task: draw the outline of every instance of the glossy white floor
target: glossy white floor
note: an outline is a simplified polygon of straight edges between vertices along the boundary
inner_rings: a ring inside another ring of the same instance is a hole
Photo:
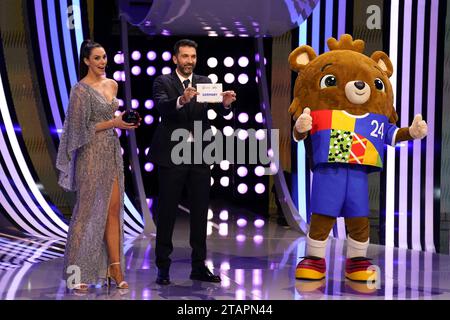
[[[308,282],[295,280],[295,266],[305,252],[305,237],[291,230],[280,226],[273,222],[249,218],[238,220],[239,216],[220,210],[215,212],[211,220],[208,239],[208,265],[223,278],[220,285],[189,280],[190,266],[190,254],[187,213],[180,213],[174,234],[174,244],[173,261],[170,273],[172,285],[162,287],[155,283],[156,269],[154,262],[154,239],[127,239],[125,244],[127,269],[126,278],[130,285],[130,290],[109,289],[100,286],[94,287],[86,294],[78,294],[65,289],[65,283],[61,281],[64,241],[13,237],[0,233],[0,299],[81,299],[104,300],[115,299],[148,300],[174,299],[183,300],[289,300],[312,299],[450,299],[450,256],[408,250],[392,249],[377,245],[370,245],[369,256],[373,258],[373,263],[380,267],[381,277],[376,288],[346,281],[344,275],[345,253],[345,241],[332,239],[329,243],[327,258],[328,271],[326,279],[321,282]]]

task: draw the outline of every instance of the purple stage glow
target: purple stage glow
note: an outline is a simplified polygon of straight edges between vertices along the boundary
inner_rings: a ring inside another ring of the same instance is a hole
[[[150,99],[148,100],[146,100],[145,103],[145,108],[150,110],[151,109],[154,107],[154,101]]]
[[[167,67],[163,67],[161,73],[164,75],[169,74],[173,71],[172,70],[171,68],[166,66]]]
[[[244,123],[248,122],[249,118],[248,114],[246,113],[240,113],[238,117],[239,122]]]
[[[240,194],[245,194],[248,190],[248,188],[246,184],[242,183],[240,184],[239,184],[237,189]]]
[[[149,76],[152,76],[156,74],[156,70],[155,67],[151,66],[147,68],[147,71],[146,71]]]
[[[154,121],[154,120],[153,116],[150,115],[146,115],[144,118],[144,122],[148,125],[152,124]]]
[[[154,61],[156,59],[157,55],[155,51],[149,51],[147,54],[147,59],[150,61]]]
[[[236,221],[238,222],[236,222],[239,227],[241,227],[241,228],[246,226],[247,224],[247,220],[246,220],[242,218],[241,218]]]
[[[247,84],[249,80],[248,75],[244,73],[243,73],[239,75],[238,78],[238,82],[241,84]]]
[[[131,70],[132,74],[136,76],[138,76],[141,72],[141,68],[138,66],[133,66]]]
[[[133,51],[131,55],[131,57],[134,61],[138,61],[141,57],[141,53],[138,51]]]
[[[149,162],[145,164],[144,167],[145,171],[150,172],[154,169],[154,165],[151,163]]]
[[[247,57],[243,56],[239,58],[238,61],[239,66],[243,67],[247,67],[249,63],[249,59]]]
[[[256,219],[254,222],[254,226],[257,228],[262,228],[265,224],[264,220],[260,219]]]
[[[248,169],[246,167],[242,166],[238,168],[237,172],[240,177],[245,177],[248,173]]]
[[[168,51],[166,51],[162,53],[162,59],[165,61],[169,61],[172,57],[171,53]]]

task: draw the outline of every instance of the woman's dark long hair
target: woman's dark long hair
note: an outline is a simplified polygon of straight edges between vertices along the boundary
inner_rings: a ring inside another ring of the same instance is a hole
[[[93,41],[88,39],[88,40],[83,41],[80,51],[79,70],[79,80],[83,79],[88,73],[88,66],[84,63],[84,58],[89,59],[91,53],[94,48],[102,48],[102,45]]]

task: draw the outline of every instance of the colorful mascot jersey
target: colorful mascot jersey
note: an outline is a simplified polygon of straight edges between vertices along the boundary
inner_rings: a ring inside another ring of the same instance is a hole
[[[398,128],[389,122],[387,117],[379,114],[369,113],[359,116],[353,115],[341,110],[319,110],[311,112],[312,122],[312,128],[310,132],[311,142],[310,146],[313,157],[313,168],[317,165],[323,163],[341,163],[356,164],[368,166],[369,171],[379,171],[383,166],[384,143],[394,146],[395,138]]]

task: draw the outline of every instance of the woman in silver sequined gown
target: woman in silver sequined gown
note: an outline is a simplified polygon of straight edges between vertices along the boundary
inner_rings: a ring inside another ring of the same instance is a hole
[[[117,82],[106,78],[104,70],[107,62],[106,54],[101,45],[90,41],[85,41],[82,46],[80,56],[80,81],[71,88],[70,100],[59,145],[56,166],[60,172],[59,183],[66,191],[76,191],[76,201],[70,222],[64,261],[63,277],[67,282],[68,289],[88,290],[89,286],[105,278],[108,272],[119,287],[128,287],[127,283],[123,281],[123,271],[125,267],[123,248],[123,209],[124,177],[120,143],[115,128],[132,129],[137,127],[123,121],[122,116],[114,117],[114,113],[118,108],[117,95]]]

